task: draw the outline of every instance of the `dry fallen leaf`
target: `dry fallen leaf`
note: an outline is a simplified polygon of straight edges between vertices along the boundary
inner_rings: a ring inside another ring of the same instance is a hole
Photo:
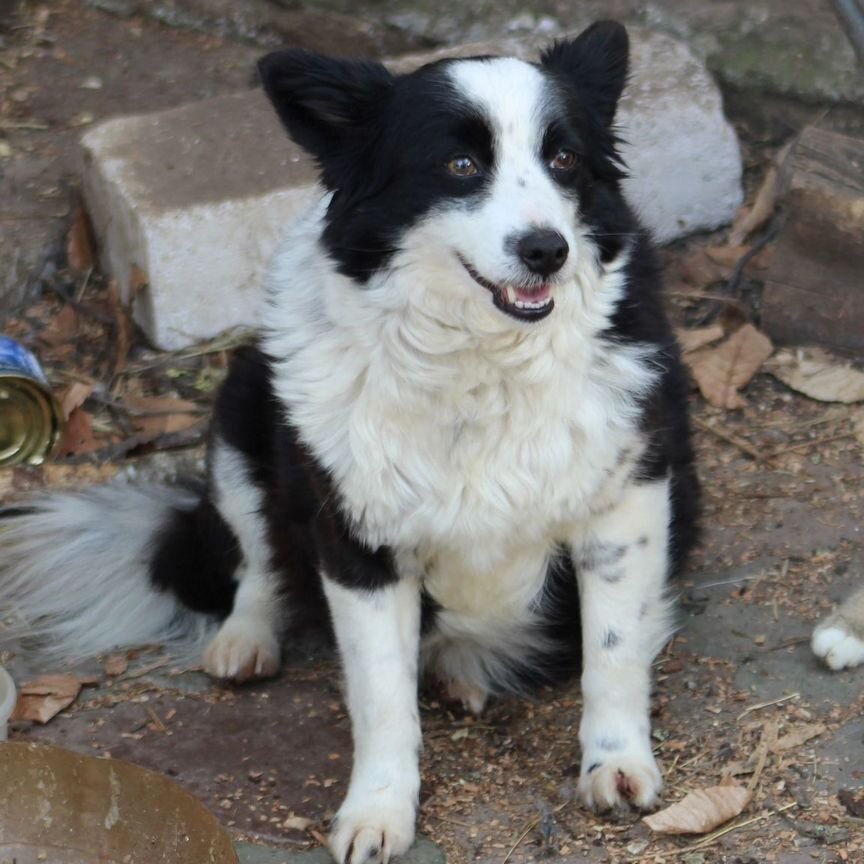
[[[143,436],[157,437],[164,434],[170,434],[188,429],[200,422],[205,412],[195,402],[168,397],[127,397],[126,403],[134,429]]]
[[[681,347],[683,353],[690,353],[706,346],[723,338],[724,334],[724,328],[718,324],[714,324],[706,327],[687,329],[682,328],[676,329],[676,336]]]
[[[66,423],[62,439],[57,447],[56,454],[61,457],[89,452],[99,448],[100,442],[94,437],[92,425],[92,415],[81,407],[76,407],[71,411]]]
[[[820,348],[809,348],[787,349],[780,351],[766,367],[767,371],[791,388],[817,401],[849,403],[864,401],[864,372],[854,368],[848,363]]]
[[[65,305],[52,317],[48,324],[39,334],[39,341],[53,347],[64,344],[72,340],[78,334],[78,317],[74,308],[69,305]]]
[[[28,720],[44,724],[74,702],[84,685],[98,683],[99,677],[86,677],[64,674],[47,674],[39,677],[22,685],[19,689],[18,700],[12,715],[11,720]]]
[[[285,819],[282,825],[283,828],[306,832],[305,831],[314,824],[313,820],[304,817],[293,815]]]
[[[745,256],[750,252],[752,247],[744,245],[728,246],[704,247],[704,254],[714,263],[728,269],[730,274]],[[747,260],[744,271],[751,269],[764,270],[769,267],[774,256],[774,247],[765,247]]]
[[[828,729],[823,723],[802,723],[797,725],[788,732],[776,740],[771,748],[773,752],[780,752],[798,747],[810,740],[824,733]]]
[[[728,240],[728,246],[740,246],[747,238],[751,234],[767,221],[774,212],[781,189],[781,174],[782,168],[793,142],[790,142],[777,153],[774,162],[768,170],[762,184],[757,193],[752,206],[742,206],[733,221]]]
[[[124,306],[121,299],[118,285],[116,280],[110,279],[107,285],[107,295],[111,311],[115,324],[115,340],[116,346],[113,372],[116,376],[125,370],[128,360],[128,356],[131,343],[131,336],[134,326],[128,311]]]
[[[772,352],[773,348],[770,339],[750,324],[745,324],[720,345],[712,348],[705,348],[687,354],[684,358],[702,394],[708,402],[717,407],[730,409],[743,407],[746,403],[738,391],[746,386]]]
[[[644,817],[643,821],[655,832],[670,834],[699,834],[706,833],[740,814],[752,799],[752,793],[740,786],[731,784],[712,787],[689,793],[684,799],[658,812]]]
[[[64,418],[68,420],[72,412],[77,408],[81,407],[94,390],[94,384],[79,381],[73,381],[58,394],[58,399]]]
[[[91,225],[85,209],[80,201],[76,205],[73,218],[67,237],[67,256],[70,267],[79,272],[85,272],[92,269],[95,264],[94,245]]]

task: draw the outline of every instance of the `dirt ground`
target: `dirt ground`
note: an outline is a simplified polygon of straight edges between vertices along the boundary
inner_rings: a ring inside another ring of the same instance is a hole
[[[452,863],[541,861],[827,864],[864,861],[864,670],[828,673],[809,654],[811,626],[861,577],[864,563],[864,461],[852,424],[862,409],[808,401],[763,372],[746,388],[747,407],[732,411],[713,408],[694,393],[695,437],[705,495],[704,536],[680,583],[681,628],[656,663],[654,740],[666,774],[666,802],[730,776],[754,791],[754,800],[725,834],[667,839],[653,834],[635,815],[593,816],[574,800],[580,698],[577,684],[528,700],[504,699],[476,719],[445,703],[433,687],[421,697],[424,733],[422,833],[443,847]],[[27,295],[25,303],[0,310],[0,329],[36,348],[59,392],[84,383],[86,415],[63,447],[68,457],[40,468],[0,469],[0,504],[20,499],[35,489],[91,483],[116,474],[161,476],[201,465],[204,412],[225,366],[232,339],[173,354],[158,354],[142,344],[96,269],[69,269],[64,244],[74,207],[76,136],[82,126],[111,114],[154,109],[246,86],[257,49],[132,18],[119,20],[69,0],[4,10],[0,55],[0,283]],[[101,681],[47,725],[16,724],[12,739],[50,741],[87,753],[128,759],[164,772],[196,793],[239,838],[291,851],[315,847],[344,791],[350,765],[350,736],[331,650],[311,636],[288,646],[287,670],[276,681],[240,688],[218,686],[197,672],[178,670],[157,651],[144,651],[114,675],[95,663]],[[748,189],[755,187],[777,148],[800,126],[816,118],[833,128],[861,130],[861,113],[727,93],[727,106],[743,141]],[[682,260],[723,235],[690,239],[667,251],[672,312],[680,325],[760,316],[758,271],[719,303],[680,281]],[[20,680],[38,671],[11,657],[10,666]],[[180,414],[188,420],[173,426],[140,420]]]

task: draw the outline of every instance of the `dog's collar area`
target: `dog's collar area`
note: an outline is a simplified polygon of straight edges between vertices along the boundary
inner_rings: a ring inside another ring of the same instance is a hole
[[[537,321],[549,315],[554,307],[554,300],[551,295],[549,283],[533,283],[521,285],[506,283],[498,285],[486,279],[459,254],[458,259],[473,280],[491,293],[496,307],[507,314],[519,320],[528,321]]]

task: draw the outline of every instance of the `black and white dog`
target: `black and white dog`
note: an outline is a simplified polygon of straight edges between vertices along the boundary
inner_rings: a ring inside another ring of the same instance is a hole
[[[581,797],[591,807],[654,807],[663,784],[651,747],[649,712],[652,660],[672,629],[666,583],[693,539],[697,493],[688,434],[685,377],[663,308],[652,246],[623,199],[613,118],[628,72],[628,39],[620,25],[601,23],[548,49],[538,64],[493,56],[443,61],[395,78],[379,64],[338,60],[294,50],[271,54],[260,65],[264,87],[291,136],[319,161],[323,189],[320,201],[292,228],[269,276],[259,346],[237,353],[216,405],[207,491],[110,487],[46,498],[0,531],[0,601],[62,653],[80,655],[124,644],[209,633],[203,665],[218,678],[241,680],[278,671],[281,638],[311,597],[326,600],[343,664],[355,746],[350,786],[330,834],[331,850],[339,862],[387,861],[413,842],[419,785],[418,667],[425,667],[475,712],[496,692],[520,691],[582,668]]]

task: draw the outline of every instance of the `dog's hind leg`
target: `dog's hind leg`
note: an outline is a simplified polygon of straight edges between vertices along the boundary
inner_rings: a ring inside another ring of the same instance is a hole
[[[206,672],[214,677],[239,681],[271,676],[277,673],[281,664],[281,638],[284,627],[284,602],[279,593],[280,576],[274,571],[264,512],[264,491],[253,481],[246,458],[241,452],[215,437],[211,454],[211,491],[217,508],[238,539],[242,559],[234,576],[238,583],[232,610],[204,652],[203,665]]]
[[[579,735],[582,748],[582,765],[578,791],[587,805],[601,809],[630,805],[642,809],[653,808],[663,785],[651,748],[649,705],[652,660],[671,632],[669,609],[664,593],[668,566],[670,508],[668,480],[629,484],[616,505],[591,523],[588,533],[573,542],[573,553],[579,579],[583,645],[582,693],[584,706]]]

